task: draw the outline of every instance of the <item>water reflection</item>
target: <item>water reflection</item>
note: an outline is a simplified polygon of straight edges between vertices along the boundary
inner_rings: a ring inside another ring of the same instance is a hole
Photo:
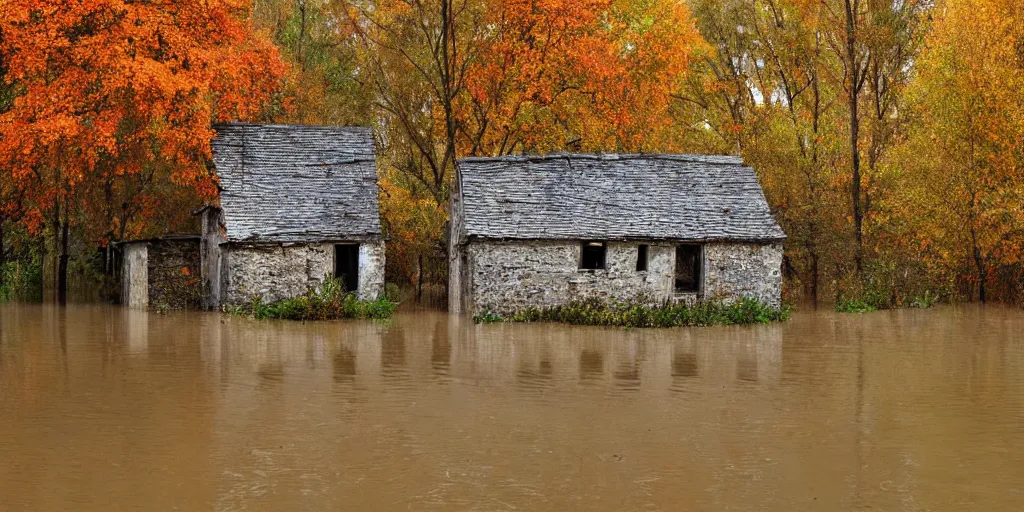
[[[691,347],[689,351],[684,351],[678,347],[673,347],[672,372],[672,377],[695,377],[699,375],[699,367],[696,354]]]
[[[356,373],[356,355],[354,351],[344,346],[339,346],[333,358],[334,379],[339,382],[351,382]]]
[[[254,321],[212,314],[148,314],[114,307],[0,307],[0,465],[0,510],[103,510],[109,505],[143,510],[169,499],[180,509],[505,509],[507,504],[533,510],[675,508],[682,502],[695,509],[830,510],[861,508],[908,510],[1013,509],[1024,485],[1019,473],[1024,414],[1024,313],[988,307],[859,315],[803,314],[783,325],[673,330],[624,330],[541,325],[477,325],[443,314],[417,313],[386,322],[283,323]]]
[[[579,356],[579,367],[580,379],[599,379],[603,376],[604,370],[604,354],[599,351],[591,349],[585,349],[580,351]]]
[[[404,367],[406,363],[406,343],[403,329],[399,328],[388,329],[381,339],[381,367],[384,373],[391,373]]]
[[[451,353],[451,345],[447,335],[446,322],[442,322],[440,318],[434,324],[434,329],[431,340],[431,362],[432,368],[442,374],[446,374],[450,363]]]

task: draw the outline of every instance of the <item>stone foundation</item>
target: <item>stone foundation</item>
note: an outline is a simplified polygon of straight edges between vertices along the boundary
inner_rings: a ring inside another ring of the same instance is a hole
[[[700,293],[676,293],[674,287],[675,244],[649,243],[647,271],[636,271],[639,242],[608,242],[604,270],[579,270],[581,246],[578,241],[526,241],[508,242],[474,241],[462,247],[460,275],[451,283],[468,295],[464,312],[475,314],[487,310],[505,315],[529,307],[548,307],[572,301],[593,298],[607,302],[626,301],[654,305],[666,302],[690,302],[703,298],[727,301],[743,297],[752,297],[773,305],[780,304],[782,244],[757,245],[753,244],[715,243],[705,244],[703,254],[703,285]]]

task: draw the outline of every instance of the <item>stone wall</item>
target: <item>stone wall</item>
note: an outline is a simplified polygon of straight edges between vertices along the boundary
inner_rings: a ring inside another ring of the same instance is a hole
[[[648,271],[636,271],[638,244],[609,242],[607,246],[605,270],[579,270],[580,242],[542,241],[524,242],[472,242],[466,247],[467,257],[468,286],[472,294],[472,314],[487,310],[502,313],[508,313],[528,307],[547,307],[573,300],[595,298],[606,301],[629,301],[660,302],[672,295],[674,258],[672,246],[648,245]]]
[[[148,243],[144,242],[127,243],[123,246],[122,261],[123,266],[122,273],[122,304],[131,308],[145,308],[149,306],[148,267]]]
[[[273,302],[302,295],[317,288],[327,277],[334,276],[334,243],[313,244],[232,244],[222,247],[222,262],[221,303],[225,305],[237,305],[245,303],[258,295],[265,302]],[[368,242],[360,245],[359,256],[360,260],[359,297],[365,300],[377,298],[383,291],[384,261],[384,242]]]
[[[759,245],[732,243],[720,243],[705,245],[705,267],[704,284],[705,298],[716,300],[728,300],[740,297],[751,297],[776,307],[781,304],[783,247],[781,243]]]
[[[581,246],[578,241],[518,241],[508,242],[474,241],[461,248],[466,254],[462,277],[455,281],[472,295],[465,312],[475,314],[485,310],[506,314],[528,307],[547,307],[575,300],[594,298],[604,301],[626,301],[656,304],[669,300],[691,302],[703,297],[725,300],[742,296],[750,296],[777,305],[781,291],[781,245],[707,244],[704,251],[704,283],[701,293],[678,294],[674,289],[675,244],[648,243],[648,271],[636,271],[639,242],[607,242],[605,270],[579,270]]]
[[[200,249],[200,241],[198,237],[192,239],[171,239],[150,241],[148,250],[149,304],[155,307],[165,307],[175,309],[195,309],[200,307],[202,302],[202,291]]]
[[[362,300],[374,300],[384,294],[385,274],[385,243],[381,241],[361,243],[359,250],[359,282],[358,297]]]

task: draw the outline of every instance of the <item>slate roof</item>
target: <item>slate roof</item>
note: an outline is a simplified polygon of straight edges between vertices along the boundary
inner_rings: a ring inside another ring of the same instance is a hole
[[[217,134],[212,144],[214,162],[220,182],[220,204],[229,241],[302,242],[350,240],[379,238],[381,234],[378,204],[378,189],[372,129],[361,127],[326,127],[232,123],[214,126]]]
[[[697,155],[621,155],[555,154],[543,156],[517,156],[498,158],[469,158],[460,160],[463,236],[493,239],[645,239],[691,241],[776,241],[785,239],[785,234],[772,215],[754,171],[736,157]]]

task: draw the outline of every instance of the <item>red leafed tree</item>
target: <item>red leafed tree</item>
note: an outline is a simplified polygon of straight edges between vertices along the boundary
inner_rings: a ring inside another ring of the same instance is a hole
[[[211,125],[218,121],[260,119],[283,105],[278,96],[288,70],[271,43],[249,26],[247,0],[149,0],[6,0],[0,4],[0,54],[16,93],[10,109],[0,115],[0,169],[25,192],[25,220],[30,229],[50,231],[60,255],[55,261],[59,299],[65,294],[68,230],[74,224],[88,225],[98,237],[109,241],[144,229],[145,213],[152,213],[152,188],[181,186],[208,200],[216,195],[215,179],[209,170]]]

